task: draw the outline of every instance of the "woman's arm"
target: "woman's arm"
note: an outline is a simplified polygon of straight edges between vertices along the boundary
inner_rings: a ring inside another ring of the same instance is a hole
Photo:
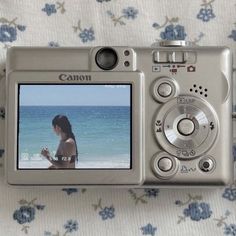
[[[50,154],[49,150],[47,148],[42,150],[41,153],[44,157],[45,156],[48,161],[56,167],[59,168],[68,168],[71,163],[71,156],[73,156],[74,143],[73,143],[69,141],[67,143],[66,141],[63,148],[64,154],[61,161],[53,160],[53,159]]]
[[[63,152],[64,150],[64,156],[67,157],[71,157],[73,155],[74,143],[70,141],[67,141],[67,143],[66,141],[63,150],[64,148]]]

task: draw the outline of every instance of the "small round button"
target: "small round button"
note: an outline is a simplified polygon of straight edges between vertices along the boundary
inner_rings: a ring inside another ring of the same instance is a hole
[[[151,84],[151,89],[152,95],[155,100],[160,103],[164,103],[168,101],[172,98],[177,96],[178,95],[179,87],[176,81],[174,79],[164,76],[166,77],[161,77],[154,81],[152,85]]]
[[[179,168],[179,162],[177,158],[171,155],[166,152],[159,152],[154,155],[150,164],[151,164],[151,168],[155,176],[162,179],[169,179],[173,177],[177,172]]]
[[[206,157],[202,159],[199,163],[199,167],[203,172],[207,172],[211,171],[214,167],[214,163],[213,160],[208,157]]]
[[[185,136],[191,135],[194,132],[195,126],[192,120],[188,119],[189,118],[185,118],[181,120],[180,120],[177,126],[177,128],[180,134],[184,135]]]
[[[158,87],[158,88],[157,90],[159,95],[163,97],[167,97],[170,96],[172,92],[172,88],[170,84],[166,83],[161,83]]]
[[[160,170],[165,172],[171,170],[171,169],[173,165],[173,163],[171,159],[167,157],[165,157],[161,158],[158,162],[158,166]]]

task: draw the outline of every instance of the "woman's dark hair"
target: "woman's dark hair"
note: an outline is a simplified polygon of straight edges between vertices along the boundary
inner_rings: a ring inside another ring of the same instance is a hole
[[[53,118],[52,123],[53,127],[56,127],[56,125],[60,127],[62,131],[66,134],[68,138],[72,138],[74,140],[76,148],[76,159],[78,162],[78,152],[76,140],[74,135],[72,131],[72,127],[70,122],[67,117],[68,116],[62,115],[58,115]]]

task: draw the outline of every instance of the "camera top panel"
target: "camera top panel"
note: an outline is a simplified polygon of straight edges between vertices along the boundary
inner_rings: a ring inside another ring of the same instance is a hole
[[[85,48],[87,47],[75,48],[69,47],[63,48],[29,47],[13,47],[8,49],[7,56],[7,72],[16,71],[58,71],[62,70],[75,71],[81,70],[88,71],[136,71],[136,54],[134,49],[129,47],[103,47]]]
[[[7,62],[7,71],[9,72],[17,70],[46,71],[57,71],[61,70],[76,71],[80,70],[91,71],[132,71],[141,70],[148,63],[152,72],[160,72],[161,67],[165,64],[169,65],[173,64],[180,65],[175,68],[167,67],[174,73],[186,64],[187,72],[195,72],[196,66],[195,64],[204,62],[206,66],[211,66],[213,57],[221,59],[221,55],[227,56],[230,52],[228,48],[224,47],[197,47],[181,43],[173,45],[172,43],[165,43],[164,45],[157,47],[127,47],[123,46],[89,47],[63,47],[57,48],[35,47],[12,47],[8,49]],[[225,60],[220,62],[224,67]],[[212,60],[207,60],[209,56]]]

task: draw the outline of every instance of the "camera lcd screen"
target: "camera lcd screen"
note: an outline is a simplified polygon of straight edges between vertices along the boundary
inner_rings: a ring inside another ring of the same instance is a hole
[[[132,130],[132,84],[24,84],[18,84],[18,114],[17,169],[48,169],[52,170],[61,169],[131,169],[131,154],[132,148],[131,144]]]

